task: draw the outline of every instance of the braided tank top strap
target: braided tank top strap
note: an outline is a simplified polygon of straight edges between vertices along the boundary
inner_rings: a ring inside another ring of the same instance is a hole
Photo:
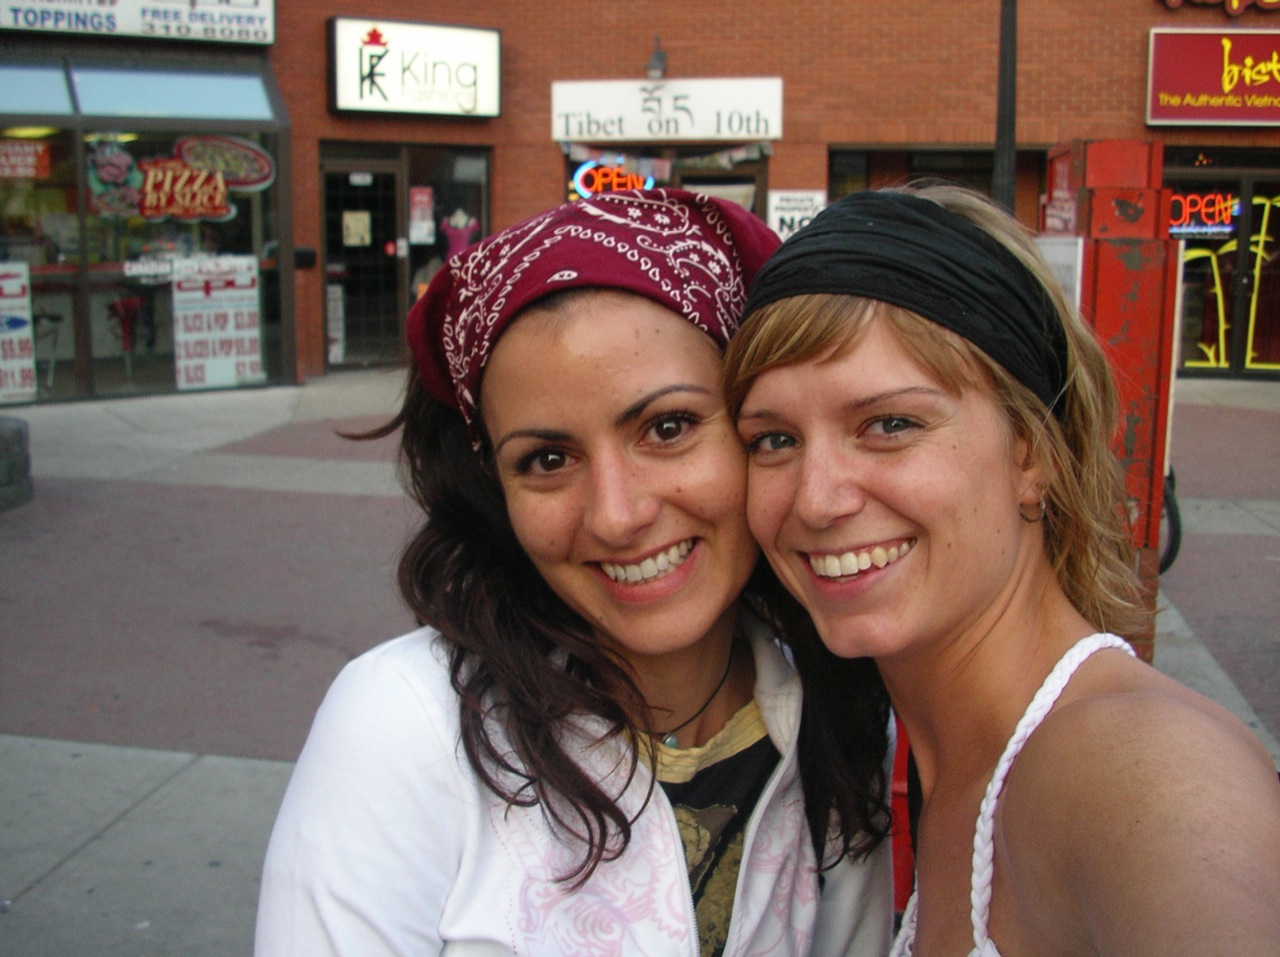
[[[1012,764],[1029,737],[1040,725],[1081,663],[1094,653],[1105,648],[1117,648],[1134,655],[1133,649],[1114,634],[1098,633],[1082,639],[1059,660],[1029,704],[997,765],[982,802],[975,830],[971,885],[971,915],[976,955],[987,953],[989,947],[988,926],[993,874],[994,845],[993,841],[994,817],[999,797]]]
[[[913,954],[917,915],[917,888],[913,885],[913,889],[904,910],[899,931],[893,942],[890,957],[912,957]]]

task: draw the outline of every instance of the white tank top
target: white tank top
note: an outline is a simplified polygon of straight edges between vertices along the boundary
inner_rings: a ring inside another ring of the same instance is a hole
[[[987,934],[992,887],[994,849],[993,834],[995,810],[1008,772],[1029,736],[1038,728],[1081,663],[1094,653],[1105,648],[1117,648],[1134,655],[1133,649],[1114,634],[1100,633],[1082,639],[1059,660],[1031,701],[1019,722],[998,763],[981,804],[975,831],[971,883],[971,916],[974,946],[968,957],[1000,957],[999,950]],[[913,953],[917,914],[917,898],[914,889],[904,912],[901,928],[892,948],[891,957],[909,957]]]

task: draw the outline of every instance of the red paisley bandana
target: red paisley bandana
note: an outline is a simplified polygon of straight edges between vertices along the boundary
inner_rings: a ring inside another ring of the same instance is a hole
[[[461,412],[477,447],[476,406],[482,372],[501,331],[522,311],[541,298],[563,290],[586,287],[610,288],[642,295],[687,318],[723,347],[738,327],[751,280],[780,241],[763,221],[734,203],[676,189],[652,189],[603,194],[561,206],[488,237],[449,260],[408,314],[408,339],[421,381],[431,397]]]

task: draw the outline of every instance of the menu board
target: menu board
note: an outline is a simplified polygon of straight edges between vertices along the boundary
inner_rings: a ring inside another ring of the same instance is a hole
[[[226,388],[264,382],[260,317],[260,281],[257,259],[252,256],[208,256],[176,259],[173,264],[173,304],[176,384],[179,390]]]
[[[35,401],[37,388],[28,264],[24,262],[0,262],[0,403],[18,403]]]

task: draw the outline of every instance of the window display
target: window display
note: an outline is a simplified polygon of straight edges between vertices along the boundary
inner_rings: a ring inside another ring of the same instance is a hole
[[[4,340],[0,345],[0,403],[28,402],[54,389],[57,364],[74,356],[74,337],[71,331],[80,240],[75,197],[74,143],[70,134],[51,128],[12,127],[0,132],[0,309]]]
[[[0,403],[232,387],[282,379],[286,339],[292,347],[292,329],[282,327],[276,252],[280,243],[278,200],[279,97],[265,59],[257,55],[128,51],[93,47],[40,45],[0,67],[0,285],[4,294],[1,343],[0,362],[30,362],[30,368],[5,367],[0,377]]]
[[[1184,241],[1181,326],[1181,362],[1184,369],[1231,371],[1280,371],[1280,260],[1275,255],[1276,222],[1280,220],[1280,186],[1272,180],[1231,180],[1173,183],[1170,216],[1170,235]]]
[[[102,131],[83,134],[78,145],[73,134],[56,130],[25,138],[12,129],[0,139],[0,265],[0,273],[17,275],[17,264],[27,267],[34,395],[0,390],[0,402],[234,386],[266,382],[279,335],[278,323],[269,329],[264,325],[263,270],[275,270],[267,200],[277,169],[266,135],[246,137],[221,134]],[[77,210],[81,195],[86,213],[82,230]]]

